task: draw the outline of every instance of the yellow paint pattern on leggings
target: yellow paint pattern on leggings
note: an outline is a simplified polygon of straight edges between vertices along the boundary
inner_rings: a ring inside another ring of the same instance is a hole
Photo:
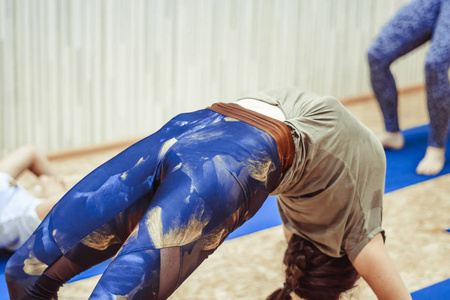
[[[32,257],[30,253],[29,258],[25,259],[24,264],[23,271],[27,274],[33,276],[38,276],[42,274],[48,266],[44,263],[40,261],[35,257]]]
[[[166,141],[161,148],[161,149],[158,155],[158,160],[160,160],[165,154],[178,140],[176,138],[172,138],[172,139]]]
[[[201,221],[204,210],[201,210],[197,215],[192,215],[187,225],[181,226],[174,224],[168,233],[164,234],[163,232],[162,217],[161,215],[162,211],[160,207],[154,207],[148,214],[146,225],[155,247],[158,248],[186,245],[198,239],[202,234],[203,228],[208,224],[209,220]],[[180,223],[176,219],[173,223]]]
[[[85,245],[91,248],[101,251],[107,249],[110,245],[115,244],[121,243],[121,240],[115,235],[109,234],[107,233],[111,231],[107,228],[102,227],[85,237],[81,242]]]
[[[248,162],[248,167],[249,175],[253,178],[259,181],[264,182],[266,181],[269,174],[271,172],[275,170],[275,166],[270,158],[266,157],[265,159],[259,160],[255,160],[249,159]]]
[[[221,228],[219,227],[208,234],[202,237],[199,241],[200,248],[203,250],[213,250],[217,248],[224,237],[228,234],[228,230],[225,228]]]

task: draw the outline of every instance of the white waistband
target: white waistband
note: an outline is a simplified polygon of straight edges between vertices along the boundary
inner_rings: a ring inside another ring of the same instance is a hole
[[[265,102],[254,99],[241,99],[235,102],[235,103],[247,109],[252,110],[259,113],[278,120],[281,121],[285,121],[286,119],[285,115],[279,107]]]

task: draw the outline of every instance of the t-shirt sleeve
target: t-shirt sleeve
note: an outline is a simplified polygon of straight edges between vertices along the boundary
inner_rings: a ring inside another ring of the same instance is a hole
[[[381,232],[385,240],[385,233],[382,227],[382,198],[383,196],[381,192],[375,192],[371,200],[366,202],[362,201],[355,203],[360,208],[353,210],[354,213],[348,221],[346,231],[346,237],[344,241],[344,249],[352,263],[358,255],[374,236]]]

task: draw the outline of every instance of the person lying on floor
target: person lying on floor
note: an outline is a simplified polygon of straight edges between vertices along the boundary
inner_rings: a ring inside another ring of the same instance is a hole
[[[0,248],[12,251],[17,250],[31,235],[53,206],[60,198],[67,191],[65,187],[64,182],[57,177],[52,169],[51,164],[43,154],[39,152],[35,145],[30,144],[16,149],[0,160]],[[17,178],[26,170],[31,171],[38,179],[39,184],[35,186],[40,188],[34,191],[34,196],[17,183]]]

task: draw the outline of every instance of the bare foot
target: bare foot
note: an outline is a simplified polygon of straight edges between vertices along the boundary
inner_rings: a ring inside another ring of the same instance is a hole
[[[442,170],[445,163],[445,148],[439,148],[428,146],[424,158],[421,160],[416,169],[416,173],[424,175],[433,175],[437,174]]]
[[[404,145],[404,138],[401,132],[388,132],[383,132],[379,137],[379,139],[382,144],[384,148],[398,150],[398,149],[402,149]]]

